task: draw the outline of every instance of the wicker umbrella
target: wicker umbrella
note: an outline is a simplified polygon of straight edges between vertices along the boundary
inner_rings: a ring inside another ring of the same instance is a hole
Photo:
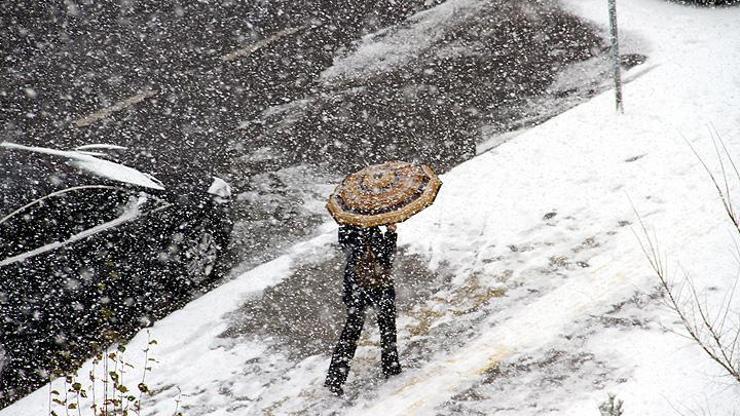
[[[393,161],[367,167],[346,177],[329,198],[327,209],[338,223],[363,227],[370,227],[402,222],[429,206],[433,203],[442,183],[434,172],[429,166],[397,161]]]

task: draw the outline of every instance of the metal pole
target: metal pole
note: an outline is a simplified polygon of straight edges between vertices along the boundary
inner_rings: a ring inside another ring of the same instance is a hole
[[[614,78],[615,88],[616,108],[618,112],[622,113],[624,112],[622,95],[622,86],[620,60],[618,36],[617,18],[616,11],[616,0],[608,0],[609,5],[610,29],[611,51],[613,63]]]

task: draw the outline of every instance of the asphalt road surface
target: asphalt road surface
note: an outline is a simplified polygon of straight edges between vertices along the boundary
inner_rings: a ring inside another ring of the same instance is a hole
[[[361,34],[359,21],[371,12],[378,16],[375,26],[392,24],[420,6],[413,2],[367,1],[279,1],[197,2],[145,1],[41,2],[31,0],[4,3],[0,8],[0,50],[2,66],[0,73],[0,130],[3,140],[60,147],[103,142],[133,147],[140,152],[130,163],[164,178],[204,172],[226,173],[229,162],[228,144],[243,135],[236,128],[241,120],[252,118],[269,106],[302,97],[312,79],[332,62],[334,50],[347,45]]]
[[[113,143],[134,149],[123,161],[156,176],[171,187],[181,184],[208,186],[211,174],[225,178],[240,192],[250,193],[237,200],[236,252],[241,259],[265,260],[272,248],[306,234],[321,218],[302,208],[306,198],[284,174],[287,167],[313,167],[319,182],[331,182],[361,165],[391,159],[419,160],[444,171],[473,155],[484,125],[502,132],[538,122],[552,114],[528,106],[531,99],[548,94],[547,87],[567,65],[604,55],[605,44],[592,27],[561,11],[552,0],[520,2],[493,0],[479,15],[451,20],[442,37],[407,65],[356,79],[323,80],[318,77],[338,56],[351,52],[360,37],[397,24],[414,26],[406,18],[443,1],[332,1],[304,0],[189,2],[142,0],[41,2],[26,0],[0,5],[0,139],[7,141],[64,148],[91,143]],[[573,91],[558,91],[555,100]],[[251,157],[262,152],[270,157]]]

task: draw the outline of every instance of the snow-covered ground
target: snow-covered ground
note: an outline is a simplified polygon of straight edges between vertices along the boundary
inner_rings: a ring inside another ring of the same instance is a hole
[[[674,278],[682,271],[691,275],[711,306],[732,287],[740,265],[734,255],[735,237],[715,190],[685,141],[689,141],[712,166],[717,166],[708,128],[717,129],[734,155],[740,147],[740,8],[698,9],[660,0],[624,0],[619,2],[620,24],[625,40],[650,58],[626,74],[625,115],[615,114],[612,92],[605,93],[511,139],[450,171],[435,205],[398,228],[406,253],[426,260],[429,269],[440,271],[428,288],[433,294],[399,311],[399,341],[404,373],[387,381],[379,379],[377,331],[371,323],[354,362],[344,398],[334,398],[321,388],[330,352],[296,353],[282,337],[292,326],[279,313],[271,317],[286,328],[283,332],[228,333],[250,314],[243,307],[260,299],[267,289],[289,284],[311,286],[311,279],[340,279],[340,271],[318,266],[336,261],[335,230],[329,219],[315,238],[296,245],[283,256],[246,272],[157,323],[149,331],[159,341],[153,352],[159,361],[147,381],[155,393],[145,404],[145,415],[172,414],[180,390],[180,407],[186,415],[304,414],[403,415],[415,414],[594,415],[609,391],[625,400],[626,415],[703,414],[729,415],[740,406],[740,387],[727,379],[696,345],[679,335],[683,331],[672,312],[663,307],[655,288],[657,282],[639,245],[634,209],[638,211],[667,257]],[[0,416],[47,415],[47,387],[0,411]],[[608,21],[604,0],[567,0],[565,6],[604,27]],[[148,335],[142,332],[128,344],[128,361],[140,363]],[[304,311],[304,319],[321,333],[331,315],[320,309]],[[335,303],[336,292],[314,291],[313,296]],[[79,371],[88,373],[90,362]]]

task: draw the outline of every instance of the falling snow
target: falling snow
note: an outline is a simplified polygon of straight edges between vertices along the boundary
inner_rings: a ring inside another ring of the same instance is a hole
[[[87,390],[102,351],[127,360],[133,373],[144,370],[147,394],[141,394],[142,415],[346,415],[593,415],[612,392],[625,402],[626,414],[733,414],[740,400],[740,386],[688,339],[675,314],[663,307],[665,298],[639,244],[642,219],[676,276],[688,274],[713,314],[725,301],[731,317],[740,305],[732,294],[737,272],[736,233],[722,209],[722,202],[692,148],[720,179],[735,166],[721,163],[717,135],[731,157],[740,149],[740,77],[740,6],[737,1],[618,0],[620,62],[612,60],[607,0],[343,0],[321,1],[266,0],[175,2],[117,0],[52,2],[21,0],[0,6],[0,416],[50,415],[53,389],[65,390],[65,375]],[[379,369],[380,333],[370,312],[341,398],[322,386],[346,312],[341,299],[345,258],[336,243],[337,229],[324,204],[347,173],[392,159],[427,164],[440,174],[444,185],[433,206],[400,225],[395,267],[398,338],[402,374],[386,379]],[[612,74],[617,66],[624,82],[625,114],[615,112]],[[739,185],[731,180],[723,190],[731,201]],[[90,390],[83,409],[103,396]]]

